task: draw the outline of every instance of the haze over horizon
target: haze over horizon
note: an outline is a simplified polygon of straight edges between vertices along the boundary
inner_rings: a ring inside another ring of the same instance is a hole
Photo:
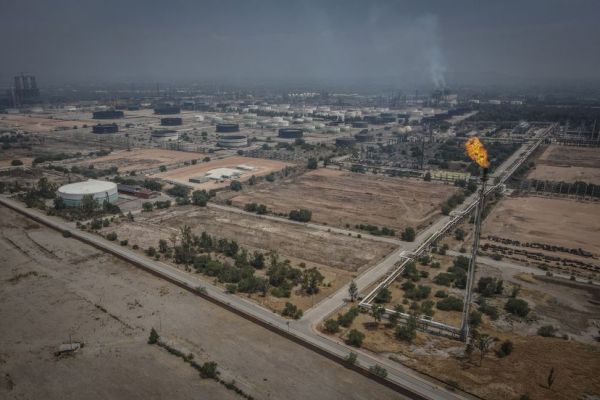
[[[11,77],[21,72],[34,74],[42,84],[62,83],[180,81],[360,83],[387,83],[395,86],[473,84],[504,84],[600,81],[600,27],[596,21],[600,11],[600,2],[585,0],[566,1],[548,0],[481,2],[472,0],[411,2],[384,0],[370,2],[348,1],[313,1],[235,0],[202,2],[186,1],[109,1],[63,0],[48,2],[37,0],[0,0],[0,31],[6,56],[0,66],[0,87],[9,84]]]

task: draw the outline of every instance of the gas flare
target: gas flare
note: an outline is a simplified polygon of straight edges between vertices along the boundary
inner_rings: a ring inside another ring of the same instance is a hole
[[[468,156],[482,168],[488,168],[489,166],[488,154],[482,142],[477,137],[473,137],[466,142],[465,147]]]

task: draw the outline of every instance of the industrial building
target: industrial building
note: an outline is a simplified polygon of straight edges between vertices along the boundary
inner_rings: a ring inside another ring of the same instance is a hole
[[[248,144],[248,140],[247,136],[243,135],[226,135],[219,137],[217,144],[221,147],[230,148],[246,147]]]
[[[164,118],[161,118],[160,124],[163,126],[177,126],[182,125],[182,118],[178,117],[168,117]]]
[[[24,75],[22,74],[14,77],[14,85],[8,92],[9,96],[11,99],[13,107],[17,108],[25,104],[30,104],[40,102],[40,92],[37,86],[35,75]]]
[[[152,131],[151,135],[151,139],[155,141],[175,141],[179,139],[179,133],[174,130],[163,129],[159,130],[156,130]]]
[[[117,187],[118,192],[128,195],[134,196],[139,198],[148,199],[159,194],[148,189],[137,186],[126,185],[122,184],[118,184]]]
[[[303,136],[303,130],[298,128],[282,128],[278,130],[278,135],[280,138],[293,139],[298,138],[302,138]]]
[[[355,128],[362,128],[360,129],[368,128],[369,125],[367,121],[355,121],[353,122],[352,123],[352,127]]]
[[[67,207],[77,207],[81,205],[81,202],[84,196],[90,195],[100,204],[106,201],[114,204],[118,199],[118,193],[117,184],[112,182],[95,180],[89,180],[81,182],[73,183],[62,186],[58,189],[58,195],[64,202]]]
[[[114,133],[118,133],[119,131],[118,125],[116,123],[112,123],[110,124],[98,124],[93,126],[92,128],[92,132],[98,134]]]
[[[93,112],[93,119],[115,119],[124,118],[124,112],[119,110],[100,110],[102,111],[97,111]]]
[[[162,106],[154,108],[154,114],[160,115],[164,115],[179,114],[180,112],[180,107],[174,106]]]
[[[216,126],[216,132],[220,133],[224,133],[239,132],[239,124],[229,123],[218,123]]]
[[[357,142],[369,142],[374,141],[375,137],[373,134],[365,130],[366,131],[362,131],[354,136]]]

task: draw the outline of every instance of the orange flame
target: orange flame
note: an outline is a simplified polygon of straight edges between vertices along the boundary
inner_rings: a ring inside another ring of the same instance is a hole
[[[489,166],[488,154],[482,142],[477,137],[473,137],[468,140],[465,145],[466,151],[469,157],[481,167],[484,168],[488,168]]]

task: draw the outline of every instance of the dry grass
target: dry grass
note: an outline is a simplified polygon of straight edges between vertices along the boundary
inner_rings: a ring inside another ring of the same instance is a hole
[[[353,228],[357,224],[368,224],[395,229],[398,233],[407,226],[424,227],[440,215],[441,204],[456,191],[454,187],[438,183],[426,182],[420,180],[361,174],[322,168],[299,176],[271,184],[267,183],[248,188],[241,194],[233,198],[233,204],[240,207],[252,202],[266,204],[273,212],[286,214],[293,209],[305,208],[312,211],[312,221],[345,228],[347,224]]]

